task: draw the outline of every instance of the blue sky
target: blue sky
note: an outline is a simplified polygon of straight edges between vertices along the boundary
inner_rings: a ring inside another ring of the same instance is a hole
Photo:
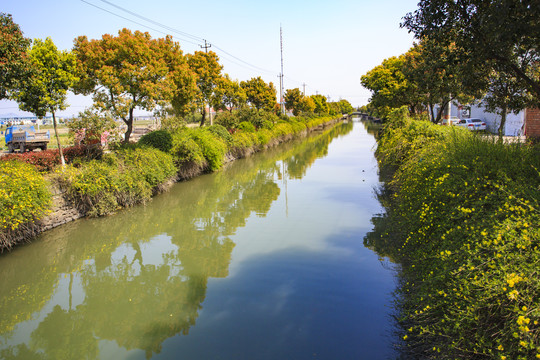
[[[85,35],[92,39],[99,38],[106,33],[115,34],[124,27],[133,30],[147,31],[154,37],[161,37],[170,32],[186,54],[200,49],[199,45],[206,39],[220,57],[225,72],[235,79],[246,80],[257,75],[279,87],[280,59],[280,23],[283,29],[284,89],[306,86],[306,95],[317,94],[329,95],[332,101],[345,98],[355,106],[366,104],[371,94],[360,86],[359,77],[387,58],[407,52],[414,39],[405,29],[400,29],[399,24],[405,13],[416,10],[418,0],[335,0],[331,1],[283,0],[265,1],[231,0],[225,1],[211,0],[189,1],[155,0],[151,1],[131,0],[3,0],[0,12],[12,14],[14,21],[19,24],[25,36],[33,39],[51,37],[59,49],[71,49],[75,37]],[[71,106],[62,114],[76,114],[92,103],[84,97],[69,96]],[[21,113],[14,102],[0,101],[0,114]],[[180,31],[176,34],[155,23]],[[139,15],[154,21],[154,24],[135,16]],[[110,4],[129,10],[135,15],[126,12]]]

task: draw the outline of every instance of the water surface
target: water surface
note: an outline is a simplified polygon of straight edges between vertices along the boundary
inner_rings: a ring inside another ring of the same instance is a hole
[[[383,210],[372,193],[379,182],[373,152],[374,140],[361,123],[349,123],[231,164],[221,171],[175,185],[172,190],[155,198],[146,205],[122,211],[110,217],[77,221],[43,234],[32,243],[0,256],[0,359],[387,359],[395,356],[392,347],[391,293],[395,286],[393,274],[372,251],[363,246],[363,238],[372,228],[371,217]]]

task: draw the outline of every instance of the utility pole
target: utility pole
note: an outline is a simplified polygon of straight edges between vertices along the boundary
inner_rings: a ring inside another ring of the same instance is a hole
[[[207,43],[207,40],[203,39],[205,43],[204,47],[203,45],[198,45],[202,48],[204,48],[206,53],[208,53],[208,48],[212,47],[211,46],[211,44]]]
[[[200,47],[205,49],[205,53],[207,54],[208,52],[208,48],[212,47],[211,46],[211,44],[207,43],[207,40],[205,39],[203,39],[205,43],[205,45],[199,45]],[[209,115],[210,125],[213,125],[212,112],[211,104],[210,103],[208,104],[209,112],[208,110]],[[206,106],[205,104],[204,106]]]
[[[281,63],[280,84],[280,103],[281,113],[285,115],[285,108],[283,98],[284,87],[283,80],[284,73],[283,70],[283,47],[282,28],[280,23],[280,39],[281,59]]]
[[[282,74],[279,74],[278,77],[279,77],[280,85],[280,107],[282,114],[284,113],[283,110],[283,105],[284,101],[283,94],[283,90],[282,83],[283,79],[282,78]]]

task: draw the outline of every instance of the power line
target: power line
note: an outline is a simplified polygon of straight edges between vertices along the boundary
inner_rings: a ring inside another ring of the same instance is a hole
[[[80,0],[83,2],[89,5],[99,9],[113,15],[123,19],[134,23],[152,30],[161,33],[161,34],[170,35],[170,34],[164,32],[148,26],[148,25],[143,24],[113,12],[98,6],[89,2],[85,0]],[[199,44],[185,39],[180,39],[182,40],[195,45]]]
[[[174,32],[183,36],[186,36],[198,41],[205,40],[195,35],[194,35],[178,30],[146,17],[119,6],[109,1],[105,0],[99,0],[109,5],[128,13],[141,19],[168,30],[172,32]]]
[[[126,9],[106,0],[99,0],[114,7],[153,24],[173,32],[200,42],[205,41],[205,46],[208,46],[205,39],[173,28]],[[231,54],[213,43],[209,46],[211,46],[228,56],[239,61],[246,65],[239,64],[229,59],[227,60],[239,66],[246,68],[245,65],[250,67],[253,69],[271,74],[275,74],[275,71],[264,69],[247,62]],[[106,9],[91,3],[85,0],[80,0],[83,2],[94,7],[113,15],[123,19],[134,23],[165,35],[171,35],[169,34],[128,18]],[[179,39],[189,43],[203,47],[202,45],[185,39]]]

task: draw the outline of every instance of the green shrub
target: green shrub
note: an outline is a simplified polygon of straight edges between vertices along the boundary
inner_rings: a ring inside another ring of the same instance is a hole
[[[123,161],[125,167],[131,169],[137,173],[139,177],[143,179],[149,186],[154,187],[162,183],[176,173],[176,167],[174,166],[173,157],[157,149],[147,149],[126,150],[118,152],[118,155]]]
[[[257,143],[264,145],[268,144],[272,138],[272,135],[271,130],[265,129],[261,129],[256,133],[257,137]]]
[[[167,179],[175,175],[176,171],[173,161],[172,156],[156,149],[148,148],[128,149],[121,150],[116,154],[106,154],[101,161],[94,160],[83,164],[79,167],[68,166],[63,172],[58,174],[58,181],[66,187],[71,197],[83,211],[87,212],[88,216],[100,216],[112,213],[121,206],[125,207],[144,202],[150,198],[154,189]]]
[[[540,231],[538,225],[540,221],[540,149],[517,144],[507,145],[457,129],[432,125],[426,122],[397,119],[385,127],[377,152],[384,162],[399,166],[392,183],[396,192],[387,211],[389,218],[380,241],[390,247],[388,253],[403,264],[403,279],[399,301],[408,347],[413,352],[429,358],[447,359],[462,358],[532,359],[539,356],[540,310],[540,280],[537,273],[540,260]]]
[[[244,121],[237,125],[238,130],[244,131],[247,132],[255,132],[255,126],[250,122]]]
[[[193,130],[186,128],[184,130],[178,131],[173,134],[173,146],[171,152],[177,164],[181,165],[187,163],[193,163],[202,168],[206,167],[206,161],[203,153],[201,148],[193,139],[190,135]]]
[[[142,136],[138,143],[144,146],[149,146],[167,153],[172,149],[172,136],[170,132],[166,130],[156,130]]]
[[[228,145],[232,144],[233,139],[231,135],[227,129],[223,126],[218,124],[214,124],[214,125],[207,127],[207,130],[215,136],[221,139]]]
[[[237,126],[239,122],[240,122],[238,117],[235,112],[231,113],[232,112],[222,112],[218,114],[217,114],[215,120],[214,118],[214,123],[218,125],[220,125],[227,129],[236,129]]]
[[[13,160],[11,161],[0,161],[0,249],[11,247],[9,233],[18,230],[26,224],[41,219],[47,212],[51,204],[51,195],[48,189],[46,182],[32,165]]]
[[[210,132],[205,129],[197,129],[191,133],[192,138],[199,146],[202,151],[204,157],[208,163],[209,167],[211,171],[216,171],[222,167],[224,158],[227,151],[227,147],[223,141],[219,137],[213,136],[211,132]]]
[[[257,133],[251,132],[244,132],[240,131],[233,134],[233,143],[232,147],[236,149],[237,150],[242,149],[246,149],[254,146],[258,144],[258,135],[257,137],[258,131]]]

